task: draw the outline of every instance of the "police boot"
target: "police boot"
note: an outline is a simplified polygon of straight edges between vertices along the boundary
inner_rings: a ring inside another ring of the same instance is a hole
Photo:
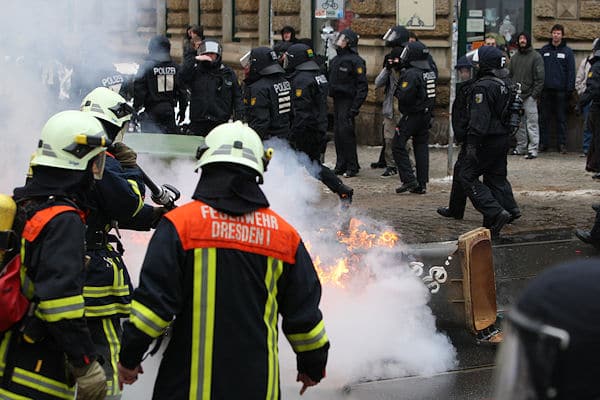
[[[410,189],[410,193],[417,194],[426,194],[426,185],[424,184],[418,184],[416,188]]]
[[[585,230],[580,229],[576,229],[575,232],[576,237],[585,243],[590,244],[596,247],[596,248],[600,248],[600,240],[595,239],[592,237],[590,232]]]
[[[404,184],[396,189],[396,193],[402,193],[416,189],[419,185],[416,180],[409,182]]]
[[[440,207],[436,210],[439,215],[440,215],[447,218],[462,219],[462,217],[457,216],[452,214],[452,213],[449,207]]]
[[[490,229],[491,231],[492,238],[496,238],[499,237],[501,229],[510,221],[511,215],[508,211],[504,210],[501,211],[495,218],[492,224]]]
[[[348,208],[352,202],[353,193],[353,189],[345,184],[341,183],[339,187],[338,188],[337,193],[340,198],[342,204],[342,208]]]
[[[520,218],[522,215],[519,208],[515,208],[507,211],[511,214],[511,217],[508,223],[511,223]]]

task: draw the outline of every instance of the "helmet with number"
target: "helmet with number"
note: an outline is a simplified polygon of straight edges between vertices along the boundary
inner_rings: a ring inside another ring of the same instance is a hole
[[[355,52],[359,41],[359,37],[357,33],[352,30],[348,28],[341,31],[338,36],[334,44],[339,48],[343,47],[343,44],[345,41],[346,47]]]
[[[106,135],[100,122],[92,114],[73,110],[60,112],[51,117],[42,128],[41,137],[36,151],[30,163],[32,167],[43,166],[72,170],[86,170],[90,161],[99,155],[103,155],[106,149],[111,142]],[[103,163],[104,157],[100,157],[99,172],[103,171]]]
[[[241,64],[244,69],[249,68],[250,74],[254,75],[258,74],[264,76],[279,73],[285,73],[285,71],[278,62],[278,58],[275,51],[267,47],[259,47],[253,49],[240,59]]]
[[[406,66],[409,65],[417,68],[426,69],[431,69],[431,67],[428,59],[429,55],[429,50],[423,43],[419,42],[408,42],[405,46],[400,57],[402,64]]]
[[[259,183],[262,183],[263,175],[266,169],[272,153],[270,149],[265,152],[259,135],[250,127],[240,121],[225,123],[220,125],[215,128],[206,136],[204,145],[198,147],[196,169],[212,163],[230,163],[242,165],[254,170],[259,178]]]
[[[293,45],[288,48],[284,62],[284,68],[286,71],[301,70],[319,70],[319,66],[314,60],[314,54],[313,50],[306,44],[299,43]]]
[[[403,25],[399,25],[392,28],[390,28],[382,38],[385,42],[386,47],[404,47],[409,40],[409,32]]]
[[[130,121],[134,110],[121,95],[105,87],[98,87],[90,92],[83,100],[80,107],[81,111],[90,113],[100,120],[110,140],[114,142],[122,140],[122,136],[127,129],[129,121]]]
[[[474,51],[467,53],[467,59],[473,64],[474,68],[480,72],[487,72],[504,68],[506,62],[506,58],[500,49],[494,46],[483,46]]]

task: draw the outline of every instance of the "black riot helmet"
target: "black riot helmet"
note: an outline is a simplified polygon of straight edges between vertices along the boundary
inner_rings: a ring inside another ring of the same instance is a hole
[[[249,68],[249,73],[253,75],[257,74],[263,76],[279,73],[285,73],[284,69],[279,64],[277,55],[275,51],[267,47],[259,47],[253,49],[241,58],[240,61],[241,65],[244,69]]]
[[[506,63],[506,58],[500,49],[494,46],[482,46],[466,55],[468,59],[473,65],[476,70],[478,75],[488,72],[493,72],[496,70],[500,70],[504,68]]]
[[[319,70],[319,66],[314,60],[314,52],[308,45],[301,43],[292,45],[288,48],[285,54],[284,64],[284,68],[286,71],[303,70]]]
[[[592,57],[590,57],[590,62],[593,63],[599,60],[600,58],[600,38],[595,38],[593,42]]]
[[[392,28],[390,28],[382,38],[385,42],[385,47],[400,47],[405,46],[409,39],[409,32],[403,25],[399,25]]]
[[[219,42],[213,39],[207,39],[202,42],[197,52],[199,56],[200,55],[216,54],[216,59],[212,63],[216,65],[220,64],[222,59],[222,47]]]
[[[428,59],[429,55],[429,50],[423,43],[419,42],[408,42],[405,46],[400,57],[401,63],[405,66],[410,66],[423,69],[431,69],[430,64]]]
[[[335,44],[338,48],[342,48],[342,42],[345,42],[348,49],[356,52],[358,44],[359,38],[358,34],[349,28],[348,28],[341,31],[336,39]]]

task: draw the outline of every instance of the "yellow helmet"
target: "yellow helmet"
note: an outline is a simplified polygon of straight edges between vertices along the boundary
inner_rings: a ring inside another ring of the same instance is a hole
[[[212,163],[233,163],[243,165],[256,171],[261,182],[268,163],[272,155],[273,149],[264,150],[262,142],[260,138],[256,132],[246,124],[239,121],[230,123],[225,123],[218,126],[209,132],[205,139],[205,144],[198,148],[196,169]]]
[[[129,105],[123,97],[117,93],[105,87],[98,87],[86,95],[81,104],[80,109],[81,111],[90,113],[102,121],[105,130],[109,137],[113,142],[122,140],[122,136],[126,130],[128,123],[131,119],[133,112],[133,107]],[[105,120],[108,124],[104,123]]]
[[[106,135],[100,122],[90,114],[79,111],[71,110],[61,112],[51,117],[42,128],[41,137],[36,152],[30,162],[30,166],[47,166],[57,168],[73,170],[87,170],[89,161],[105,151],[110,142]]]

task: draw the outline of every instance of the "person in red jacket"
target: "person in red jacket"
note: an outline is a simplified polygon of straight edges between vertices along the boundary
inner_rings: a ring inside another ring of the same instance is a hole
[[[205,145],[199,149],[198,168],[203,168],[200,180],[190,202],[167,213],[157,227],[148,247],[141,271],[139,287],[134,291],[130,319],[125,323],[120,355],[119,376],[120,383],[131,384],[136,381],[144,354],[153,340],[161,336],[173,324],[171,339],[163,356],[154,388],[153,399],[280,399],[278,351],[278,316],[282,317],[282,329],[297,356],[298,381],[302,383],[301,394],[308,387],[316,385],[325,375],[329,343],[320,309],[321,285],[310,257],[297,231],[269,207],[269,203],[259,186],[272,152],[264,149],[258,133],[239,121],[218,126],[207,135]]]

